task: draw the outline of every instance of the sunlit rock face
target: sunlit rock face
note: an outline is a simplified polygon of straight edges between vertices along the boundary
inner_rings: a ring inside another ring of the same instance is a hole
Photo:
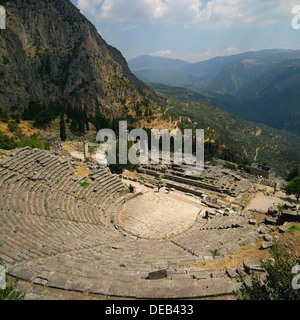
[[[114,111],[122,107],[121,100],[133,98],[142,94],[148,87],[134,76],[129,69],[126,60],[118,50],[105,42],[93,24],[89,22],[69,0],[49,0],[31,1],[18,0],[5,2],[6,16],[6,30],[0,30],[0,68],[1,72],[0,83],[0,99],[2,107],[7,109],[11,107],[23,108],[32,99],[46,104],[50,101],[56,100],[84,107],[91,111],[110,109]]]

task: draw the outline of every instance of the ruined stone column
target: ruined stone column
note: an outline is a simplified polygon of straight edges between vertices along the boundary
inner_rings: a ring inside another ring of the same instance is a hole
[[[88,146],[89,148],[88,142],[83,142],[84,152],[84,159],[86,160],[88,157]]]
[[[137,139],[137,148],[139,154],[141,151],[141,146],[140,139]]]

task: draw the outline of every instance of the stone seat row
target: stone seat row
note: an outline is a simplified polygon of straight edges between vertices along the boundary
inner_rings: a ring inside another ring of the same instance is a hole
[[[258,233],[251,226],[245,225],[243,227],[237,228],[215,228],[212,233],[212,229],[194,229],[191,233],[186,233],[172,237],[172,241],[173,241],[179,246],[189,251],[199,257],[199,258],[211,255],[213,250],[217,250],[223,255],[237,251],[240,249],[240,245],[254,243],[258,238]]]
[[[18,261],[29,259],[36,254],[40,256],[44,254],[48,255],[47,249],[46,243],[52,248],[53,254],[70,250],[69,246],[63,245],[71,241],[73,249],[83,248],[115,239],[124,240],[123,236],[117,231],[113,232],[103,225],[99,217],[102,211],[114,210],[114,202],[118,202],[123,196],[121,192],[124,188],[122,181],[104,170],[97,173],[97,177],[87,186],[80,183],[87,181],[87,177],[77,178],[71,175],[74,173],[66,162],[62,162],[54,156],[42,151],[25,148],[12,154],[13,156],[0,162],[0,208],[3,221],[0,226],[1,232],[2,255],[7,258],[7,262]],[[32,165],[32,172],[38,179],[33,179],[33,175],[19,173],[18,169],[23,168],[22,160],[26,163],[39,163],[36,166]],[[45,171],[46,163],[50,165],[49,172]],[[39,180],[44,171],[46,180]]]
[[[45,217],[29,215],[21,213],[10,212],[6,210],[0,210],[1,222],[1,229],[0,240],[1,244],[0,251],[0,255],[4,261],[11,263],[43,256],[49,256],[64,252],[86,248],[93,247],[100,244],[110,243],[112,241],[125,241],[119,232],[115,231],[109,230],[104,226],[87,223],[81,223],[62,219],[52,220]]]
[[[207,230],[218,229],[233,228],[240,227],[244,224],[246,224],[248,220],[244,218],[237,213],[233,212],[235,213],[225,214],[227,215],[220,214],[216,214],[218,215],[206,218],[203,218],[200,226],[200,230]]]
[[[153,281],[144,279],[148,272],[137,272],[126,270],[126,267],[119,267],[119,270],[115,269],[105,275],[97,268],[98,264],[94,265],[94,269],[88,268],[79,270],[73,268],[73,264],[70,261],[67,265],[65,260],[61,263],[62,269],[53,270],[52,266],[48,266],[43,264],[25,263],[15,267],[15,274],[26,280],[31,282],[65,290],[75,290],[81,292],[89,292],[93,294],[97,294],[121,297],[149,299],[173,299],[205,297],[230,294],[234,290],[238,288],[238,283],[220,275],[207,278],[207,274],[193,276],[189,277],[183,276],[176,272],[170,278],[157,281]],[[212,271],[210,275],[219,273]]]
[[[61,165],[58,161],[52,171],[47,174],[46,178],[48,177],[46,184],[50,187],[55,186],[55,190],[61,190],[65,191],[69,193],[75,193],[79,190],[80,186],[80,180],[70,176],[73,172],[65,172],[68,168]],[[112,192],[117,192],[123,189],[123,185],[122,185],[120,180],[117,181],[117,178],[105,172],[102,176],[100,172],[101,178],[94,182],[89,189],[91,190],[94,188],[95,195],[97,195],[97,189],[101,188],[105,189],[107,186],[111,186],[110,183],[115,182],[110,190],[107,187],[107,191]],[[3,184],[7,180],[9,180],[14,177],[17,173],[12,173],[4,177],[5,173],[8,173],[8,171],[4,172],[5,171],[2,166],[1,170],[2,180]],[[36,171],[36,174],[40,177],[41,172]],[[40,182],[39,179],[32,179],[35,181]],[[28,177],[26,178],[32,178],[32,176]]]
[[[58,272],[63,273],[67,271],[72,272],[78,272],[78,276],[83,273],[97,274],[102,276],[111,277],[122,274],[126,274],[139,275],[144,274],[144,276],[151,271],[166,268],[171,264],[175,264],[179,259],[187,264],[195,261],[189,254],[179,249],[171,243],[167,244],[163,244],[158,242],[146,243],[127,240],[110,244],[98,245],[91,247],[83,247],[79,249],[67,252],[58,253],[49,257],[40,257],[33,262],[40,265],[42,270],[50,270],[54,272]],[[154,252],[149,254],[150,246]],[[16,268],[12,267],[11,272]]]
[[[100,213],[91,202],[90,204],[81,198],[70,197],[69,195],[59,192],[53,191],[48,187],[42,184],[34,183],[25,179],[22,179],[19,184],[11,180],[1,187],[2,193],[1,195],[3,208],[34,215],[44,216],[53,219],[58,219],[77,220],[82,222],[98,224],[100,223],[99,216]],[[115,198],[109,198],[109,192],[102,192],[102,210],[106,210],[120,194],[116,194]],[[117,181],[109,190],[115,190],[112,188],[120,187]]]
[[[22,174],[26,173],[30,178],[34,176],[34,171],[45,171],[43,172],[49,171],[58,165],[62,166],[60,167],[71,169],[70,165],[58,159],[57,157],[50,153],[45,153],[44,151],[35,149],[32,150],[28,149],[26,150],[20,149],[20,151],[12,154],[9,158],[5,160],[0,162],[0,165],[7,169],[12,170],[15,172],[22,173]],[[44,177],[41,175],[40,180]]]

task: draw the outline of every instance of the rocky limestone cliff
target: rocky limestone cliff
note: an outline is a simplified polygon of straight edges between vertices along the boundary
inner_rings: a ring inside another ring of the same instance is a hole
[[[119,51],[105,42],[95,28],[69,0],[24,0],[6,1],[0,0],[0,4],[4,6],[7,14],[6,24],[6,30],[0,30],[0,106],[6,108],[15,107],[21,110],[31,99],[46,103],[52,100],[57,100],[70,103],[74,105],[85,106],[92,112],[99,110],[118,112],[122,106],[133,104],[144,96],[155,95],[152,90],[134,76],[129,69],[126,61]]]

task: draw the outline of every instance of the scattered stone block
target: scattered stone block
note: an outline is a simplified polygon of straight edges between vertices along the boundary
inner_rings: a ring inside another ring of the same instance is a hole
[[[271,225],[276,225],[277,223],[277,218],[267,217],[265,219],[265,223]]]
[[[237,252],[241,249],[239,245],[235,243],[233,243],[229,245],[226,245],[226,248],[228,252],[228,253],[232,254],[231,253]]]
[[[256,225],[256,220],[254,219],[249,219],[249,224],[252,225]]]
[[[264,249],[262,250],[267,249],[271,247],[272,247],[273,243],[271,242],[263,242],[261,245],[260,249]]]
[[[231,278],[237,278],[236,269],[237,268],[232,267],[234,268],[230,268],[226,269],[226,271],[227,275]]]
[[[275,231],[275,226],[274,225],[270,225],[269,227],[270,231],[273,231],[271,232]]]
[[[269,207],[267,214],[273,216],[273,217],[277,215],[278,214],[278,210],[277,206],[273,205],[274,206]]]
[[[203,256],[203,258],[205,261],[212,260],[213,260],[213,256],[209,255],[207,256]]]
[[[285,226],[280,226],[279,228],[279,232],[282,233],[284,233],[288,231],[288,228]]]
[[[216,261],[222,260],[224,257],[223,255],[217,255],[219,256],[215,256],[214,259]]]
[[[296,211],[288,210],[284,210],[286,211],[283,211],[280,218],[282,219],[280,220],[291,222],[300,222],[300,216],[298,212]]]
[[[242,276],[242,278],[246,276],[246,272],[241,268],[237,268],[236,271],[240,276],[241,278]]]
[[[264,240],[268,242],[271,242],[272,240],[271,236],[267,234],[264,235]]]
[[[33,283],[36,284],[44,286],[47,284],[48,280],[47,279],[39,278],[39,277],[35,279]]]
[[[257,230],[259,233],[263,234],[267,234],[271,231],[270,226],[266,226],[263,224],[261,224]]]
[[[252,272],[256,271],[257,272],[265,272],[265,271],[262,266],[262,263],[259,261],[244,261],[243,265],[246,272],[249,274]]]
[[[167,271],[166,269],[161,269],[163,270],[160,270],[152,272],[149,273],[148,278],[150,280],[156,280],[163,279],[168,276]]]

